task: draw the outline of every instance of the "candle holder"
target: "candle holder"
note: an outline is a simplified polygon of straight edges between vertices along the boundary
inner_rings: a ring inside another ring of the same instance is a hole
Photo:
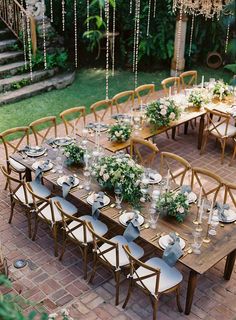
[[[209,230],[210,224],[208,224],[207,227],[206,234],[203,240],[204,243],[210,243],[211,241],[211,239],[209,237]]]
[[[198,225],[199,223],[198,219],[199,221],[199,207],[198,207],[196,216],[194,220],[193,219],[193,224]]]
[[[203,230],[201,226],[201,224],[198,220],[197,225],[197,226],[195,230],[198,232],[201,232]]]

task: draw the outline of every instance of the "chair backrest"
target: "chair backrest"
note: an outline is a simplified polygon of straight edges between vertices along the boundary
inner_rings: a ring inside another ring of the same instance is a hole
[[[165,167],[169,171],[171,180],[177,184],[182,185],[186,176],[187,173],[191,173],[191,164],[186,160],[180,156],[177,155],[173,153],[167,152],[161,152],[161,155],[160,172],[163,176]],[[181,181],[177,181],[178,178]],[[190,180],[189,183],[191,182]]]
[[[130,267],[130,276],[135,283],[140,286],[148,293],[157,296],[158,294],[159,283],[160,277],[160,269],[155,268],[137,259],[132,255],[128,246],[129,245],[124,245],[123,247],[129,259]],[[146,285],[145,286],[145,281],[150,278],[152,282],[155,281],[155,292],[150,292]],[[140,275],[135,271],[140,267],[144,268],[143,269],[142,275]]]
[[[192,70],[188,71],[181,73],[179,77],[180,77],[181,83],[183,89],[193,86],[195,84],[197,84],[197,71],[195,70]]]
[[[236,210],[236,184],[231,183],[227,181],[224,181],[223,184],[224,188],[225,186],[224,194],[224,198],[223,203],[228,203],[228,201],[232,202],[230,203],[231,206],[231,203],[234,205],[234,206]]]
[[[87,230],[86,223],[84,220],[81,220],[77,217],[67,214],[62,208],[60,202],[56,201],[54,203],[61,215],[62,227],[66,233],[67,237],[68,236],[73,240],[78,242],[79,241],[77,237],[74,235],[74,231],[78,229],[78,228],[82,228],[83,236],[83,240],[84,238],[83,244],[87,244],[87,235],[86,228]],[[77,222],[73,228],[67,226],[73,221]]]
[[[115,105],[118,113],[126,113],[130,112],[133,108],[134,104],[134,91],[132,90],[128,90],[130,91],[126,91],[116,94],[112,99],[112,105]]]
[[[32,122],[29,126],[33,133],[35,138],[35,141],[36,145],[41,145],[45,140],[45,139],[49,137],[49,135],[55,138],[57,137],[57,131],[56,116],[48,116],[50,117],[45,117]],[[42,130],[42,126],[44,126],[44,124],[47,128],[44,130]]]
[[[132,158],[136,158],[136,159],[140,164],[145,165],[152,165],[155,158],[159,151],[158,147],[153,143],[150,141],[144,140],[146,139],[132,137],[130,141],[130,154]]]
[[[68,109],[60,113],[60,116],[64,124],[66,133],[68,135],[73,133],[74,134],[75,134],[74,129],[75,131],[78,126],[78,124],[81,117],[82,117],[83,121],[83,125],[85,126],[86,120],[86,108],[83,106],[79,107],[76,107]]]
[[[7,183],[9,190],[10,196],[15,198],[18,201],[22,203],[21,199],[17,196],[17,192],[22,186],[23,194],[24,204],[28,204],[28,198],[25,185],[25,182],[14,177],[9,174],[4,166],[1,166],[1,170],[7,182]]]
[[[207,112],[206,114],[207,118],[206,129],[210,134],[215,134],[218,136],[222,138],[227,137],[229,123],[230,121],[231,115],[226,113],[215,110],[210,110],[212,109],[205,108]],[[223,131],[218,128],[222,127],[222,124],[225,125],[224,132],[221,132]]]
[[[93,112],[95,119],[95,121],[103,121],[105,117],[109,112],[110,110],[110,116],[112,113],[112,101],[110,100],[101,100],[91,105],[90,108],[91,112]]]
[[[138,98],[138,104],[140,105],[142,103],[147,103],[150,98],[151,94],[154,93],[155,89],[155,85],[153,84],[145,84],[140,86],[135,89],[135,94]]]
[[[211,196],[211,200],[216,201],[219,191],[222,186],[222,180],[219,176],[212,172],[206,169],[197,167],[193,167],[192,170],[192,180],[191,185],[192,189],[197,188],[198,191],[201,187],[202,189],[202,193],[203,197],[208,198]]]
[[[115,267],[117,271],[119,268],[119,247],[118,243],[116,243],[103,237],[103,236],[98,235],[94,230],[93,226],[92,226],[91,222],[86,221],[86,223],[87,227],[92,234],[93,240],[93,249],[95,253],[96,251],[97,258],[103,261],[103,263],[104,263],[110,267],[112,267],[112,266],[108,260],[107,260],[105,255],[110,252],[115,251]],[[106,245],[104,249],[102,251],[101,249],[101,245],[102,245],[104,244]]]
[[[178,94],[180,91],[180,78],[178,77],[170,77],[163,80],[162,80],[161,84],[164,90],[165,95],[169,96],[169,90],[171,90],[172,95],[173,94],[176,92],[174,92],[175,90]],[[170,87],[171,89],[169,89]]]
[[[10,129],[9,129],[1,133],[0,134],[0,138],[4,146],[5,153],[6,159],[7,160],[9,159],[9,155],[14,153],[18,151],[20,148],[24,147],[29,144],[29,128],[27,127],[18,127]],[[17,139],[10,141],[10,138],[14,136],[14,135],[18,134],[16,135],[21,137]]]

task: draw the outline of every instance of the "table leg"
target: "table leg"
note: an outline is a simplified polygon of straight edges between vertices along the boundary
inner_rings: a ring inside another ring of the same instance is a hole
[[[236,250],[235,250],[231,252],[227,257],[225,265],[224,275],[224,279],[226,280],[230,280],[231,276],[233,270],[236,257]]]
[[[198,141],[198,149],[201,149],[202,141],[203,137],[204,125],[204,120],[205,116],[204,118],[205,115],[201,115],[200,120],[199,126]]]
[[[26,168],[25,173],[25,178],[27,182],[29,181],[33,181],[32,180],[31,170],[28,168]]]
[[[184,128],[184,134],[187,135],[188,131],[188,127],[189,123],[188,120],[186,123],[185,121]]]
[[[172,130],[172,139],[175,140],[176,127],[173,127]]]
[[[191,270],[189,274],[188,286],[187,291],[186,301],[185,310],[185,314],[188,315],[190,314],[191,310],[191,308],[193,300],[194,292],[196,287],[197,281],[197,275],[198,275],[196,271],[192,270]]]

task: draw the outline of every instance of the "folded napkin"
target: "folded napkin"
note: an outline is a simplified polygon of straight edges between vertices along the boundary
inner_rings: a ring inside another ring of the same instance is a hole
[[[62,184],[62,188],[63,198],[65,198],[68,194],[70,190],[74,185],[75,181],[75,178],[73,176],[69,176]]]
[[[222,204],[218,202],[216,202],[215,207],[216,210],[217,208],[218,212],[218,216],[221,221],[227,221],[227,217],[224,212],[224,210],[228,210],[229,209],[229,205],[227,204]]]
[[[163,256],[164,257],[162,257],[165,262],[172,267],[173,267],[180,257],[182,256],[183,252],[180,246],[180,240],[173,231],[168,235],[172,238],[173,242],[169,244],[168,245],[164,251]]]
[[[191,187],[187,185],[182,185],[180,191],[180,193],[186,195],[192,191]]]
[[[41,163],[35,171],[35,181],[41,182],[42,175],[43,171],[45,171],[47,169],[50,162],[50,160],[48,160],[44,161],[42,164]]]
[[[17,150],[22,153],[23,152],[29,151],[31,149],[30,146],[27,145],[21,149]]]
[[[53,146],[54,144],[55,138],[49,138],[46,142],[48,145]]]
[[[139,227],[140,225],[138,221],[138,215],[136,212],[133,218],[128,224],[123,234],[123,235],[129,243],[130,242],[134,240],[138,237],[139,237],[140,233]]]
[[[86,127],[89,129],[92,129],[94,127],[94,123],[88,123]]]
[[[102,192],[98,192],[97,196],[93,203],[92,208],[92,215],[96,220],[98,219],[100,214],[100,210],[98,210],[104,206],[104,193]]]

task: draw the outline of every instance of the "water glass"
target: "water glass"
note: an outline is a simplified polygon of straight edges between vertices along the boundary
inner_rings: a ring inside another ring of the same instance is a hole
[[[213,215],[211,221],[210,228],[208,233],[213,236],[217,235],[216,234],[216,229],[219,224],[219,220],[218,215]]]
[[[91,174],[89,170],[85,169],[83,173],[84,177],[84,189],[88,191],[90,190],[91,186]]]
[[[193,253],[198,254],[200,254],[201,253],[200,248],[202,244],[203,238],[202,239],[202,234],[203,233],[196,231],[193,232],[193,236],[194,242],[192,244]]]
[[[121,204],[123,199],[123,195],[121,186],[116,186],[114,190],[116,202],[116,207],[117,209],[121,209]]]
[[[154,209],[155,208],[150,208],[149,213],[149,218],[150,228],[152,229],[156,229],[157,225],[157,223],[159,216],[159,212]]]

